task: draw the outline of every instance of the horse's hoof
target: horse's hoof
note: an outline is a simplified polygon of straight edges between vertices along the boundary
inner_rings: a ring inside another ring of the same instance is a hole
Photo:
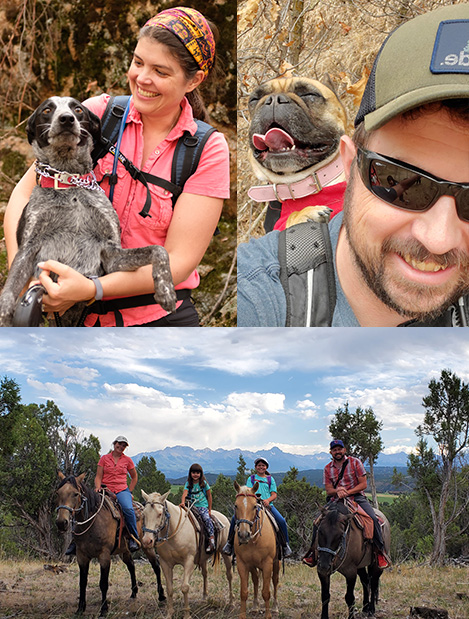
[[[166,595],[165,597],[164,593],[161,593],[158,598],[159,602],[166,602],[167,600]]]

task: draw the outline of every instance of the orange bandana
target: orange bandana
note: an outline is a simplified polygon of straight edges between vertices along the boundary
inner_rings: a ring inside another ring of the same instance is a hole
[[[183,7],[176,7],[161,12],[146,22],[145,26],[162,27],[172,32],[181,41],[197,63],[206,76],[213,65],[215,50],[215,43],[212,31],[203,15],[194,9]]]

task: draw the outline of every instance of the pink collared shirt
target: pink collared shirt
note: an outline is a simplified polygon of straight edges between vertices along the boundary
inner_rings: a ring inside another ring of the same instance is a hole
[[[131,248],[155,244],[164,246],[167,233],[173,214],[170,191],[149,183],[151,198],[150,218],[139,215],[147,196],[147,190],[141,182],[133,180],[120,161],[117,167],[118,181],[114,190],[113,205],[120,219],[122,248]],[[173,154],[179,137],[187,130],[194,134],[197,127],[193,118],[192,109],[185,97],[181,104],[182,111],[177,123],[166,138],[159,144],[142,167],[143,145],[143,124],[139,113],[131,103],[121,144],[121,152],[143,171],[170,180]],[[215,132],[208,140],[205,146],[196,172],[189,178],[184,187],[184,192],[211,197],[225,199],[229,197],[229,154],[226,140],[220,132]],[[144,324],[158,319],[168,314],[158,304],[122,310],[124,326]],[[103,115],[110,95],[104,94],[87,100],[83,104],[100,117]],[[101,181],[105,175],[112,172],[114,157],[109,153],[98,162],[95,171],[97,180]],[[175,287],[179,289],[195,289],[199,284],[201,278],[195,269],[186,280]],[[101,326],[115,326],[115,318],[113,312],[99,317]],[[86,326],[93,326],[99,316],[92,313],[86,320]],[[101,185],[108,196],[109,192],[109,182],[105,179]]]

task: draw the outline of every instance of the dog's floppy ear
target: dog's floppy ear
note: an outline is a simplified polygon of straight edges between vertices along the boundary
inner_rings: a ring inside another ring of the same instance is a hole
[[[36,109],[33,113],[28,119],[26,127],[28,141],[31,145],[36,136],[36,119],[38,110]]]
[[[101,135],[101,119],[95,114],[87,109],[89,117],[89,131],[93,139],[95,145],[99,143]]]

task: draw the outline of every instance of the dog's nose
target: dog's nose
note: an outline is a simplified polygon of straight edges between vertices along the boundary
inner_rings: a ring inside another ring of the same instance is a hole
[[[265,101],[265,105],[270,105],[281,104],[290,103],[290,99],[285,94],[281,93],[277,93],[269,96]]]
[[[71,114],[65,113],[61,115],[60,114],[59,121],[62,126],[66,126],[71,125],[73,124],[75,119],[73,115]]]

